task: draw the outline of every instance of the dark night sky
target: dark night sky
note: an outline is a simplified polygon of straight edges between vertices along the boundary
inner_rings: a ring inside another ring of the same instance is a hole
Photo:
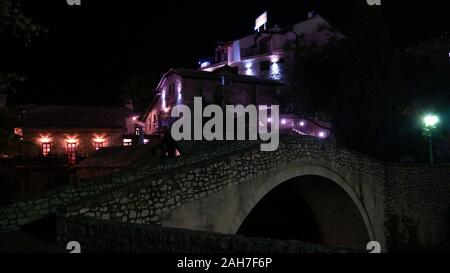
[[[14,47],[8,59],[1,62],[2,70],[11,67],[28,75],[28,80],[11,99],[11,103],[66,104],[121,104],[120,88],[133,74],[150,73],[157,77],[172,67],[195,67],[199,57],[211,55],[217,41],[232,40],[252,32],[255,18],[265,10],[269,12],[269,25],[277,24],[283,26],[297,22],[305,18],[308,11],[313,9],[345,33],[346,24],[352,15],[351,1],[309,0],[283,1],[160,1],[116,1],[82,0],[82,7],[68,6],[65,0],[48,1],[24,0],[25,13],[46,26],[50,32],[34,41],[31,48]],[[450,29],[449,9],[444,6],[445,1],[436,1],[439,5],[430,1],[414,1],[382,0],[383,13],[391,24],[396,43],[401,47],[425,38],[436,36]],[[148,86],[150,92],[154,86]]]

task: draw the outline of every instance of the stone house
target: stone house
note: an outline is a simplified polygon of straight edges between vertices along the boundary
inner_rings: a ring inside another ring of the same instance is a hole
[[[208,104],[229,105],[271,105],[276,104],[275,96],[283,84],[277,81],[261,79],[256,77],[238,74],[235,70],[226,66],[213,72],[188,69],[172,69],[164,74],[156,90],[156,95],[143,119],[145,124],[145,133],[149,135],[157,133],[164,126],[170,126],[171,119],[170,114],[171,109],[176,105],[183,104],[192,107],[194,97],[203,97],[204,105]]]
[[[52,156],[63,156],[67,158],[69,165],[75,164],[79,158],[83,158],[96,151],[104,147],[119,146],[127,146],[137,143],[143,139],[143,123],[139,121],[139,117],[137,113],[126,107],[82,106],[48,106],[26,105],[24,106],[17,106],[13,108],[17,115],[17,126],[13,131],[22,139],[34,143],[39,147],[41,155],[45,157]]]

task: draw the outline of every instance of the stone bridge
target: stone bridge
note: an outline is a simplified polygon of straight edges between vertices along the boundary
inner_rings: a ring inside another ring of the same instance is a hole
[[[265,236],[259,231],[275,229],[288,233],[295,229],[304,235],[304,239],[327,245],[339,245],[362,248],[371,240],[379,241],[386,252],[392,242],[409,243],[416,240],[423,246],[437,245],[445,240],[450,200],[450,166],[403,165],[383,163],[352,151],[341,148],[330,142],[308,137],[286,136],[281,138],[279,150],[272,152],[260,152],[258,144],[246,142],[232,144],[182,158],[167,160],[159,164],[148,164],[129,171],[99,178],[76,187],[70,186],[55,192],[0,209],[0,226],[3,230],[14,229],[21,225],[58,211],[59,216],[66,219],[80,216],[112,221],[231,234],[241,234],[253,236]],[[273,213],[274,206],[283,213]]]

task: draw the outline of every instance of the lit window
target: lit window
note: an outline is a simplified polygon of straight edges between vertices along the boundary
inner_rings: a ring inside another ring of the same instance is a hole
[[[132,139],[123,139],[123,146],[132,146]]]
[[[67,143],[67,147],[68,163],[70,165],[75,165],[76,161],[76,149],[77,143]]]
[[[138,136],[140,135],[141,131],[140,127],[136,126],[135,129],[135,135]]]
[[[222,86],[229,86],[230,84],[230,77],[227,75],[222,75],[220,78],[220,82]]]
[[[143,142],[143,144],[148,144],[149,143],[149,139],[144,139]]]
[[[154,115],[153,118],[153,129],[156,129],[154,130],[158,129],[158,124],[157,115]]]
[[[51,151],[51,143],[42,143],[42,155],[45,157],[49,155]]]
[[[93,138],[94,146],[95,150],[98,150],[104,147],[105,147],[105,143],[106,141],[104,136],[98,135],[94,135],[94,140]]]
[[[104,147],[104,142],[94,142],[94,146],[96,151]]]

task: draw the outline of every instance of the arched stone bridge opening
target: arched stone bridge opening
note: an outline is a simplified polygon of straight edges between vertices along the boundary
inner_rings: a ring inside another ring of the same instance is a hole
[[[228,234],[240,234],[251,237],[296,240],[327,245],[348,246],[363,249],[370,240],[385,240],[382,233],[376,234],[374,229],[373,222],[353,185],[337,173],[328,168],[316,165],[303,165],[294,163],[252,181],[234,186],[230,186],[218,193],[200,200],[192,202],[165,214],[162,219],[162,226],[193,229],[218,232]],[[378,223],[380,229],[383,223]],[[371,216],[377,218],[376,213]]]
[[[252,209],[242,223],[236,233],[251,237],[291,240],[329,245],[342,245],[363,248],[374,234],[366,213],[362,208],[360,202],[355,203],[347,192],[333,181],[319,176],[303,176],[294,178],[277,186],[265,195]]]

